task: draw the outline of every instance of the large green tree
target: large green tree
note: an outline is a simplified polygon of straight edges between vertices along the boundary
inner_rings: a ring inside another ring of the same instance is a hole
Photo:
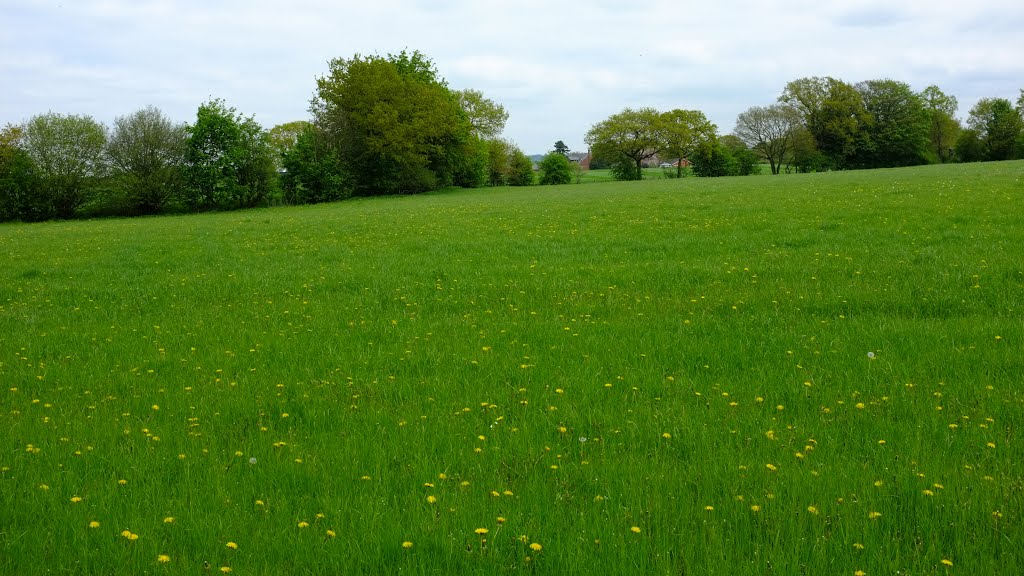
[[[842,169],[856,167],[856,158],[871,146],[869,132],[872,120],[859,93],[852,85],[831,77],[810,77],[792,81],[787,84],[779,100],[794,106],[800,111],[805,125],[814,138],[817,150],[826,160],[830,168]]]
[[[150,106],[129,115],[116,118],[107,149],[116,185],[123,195],[124,209],[134,213],[152,214],[160,212],[172,198],[182,193],[184,182],[184,172],[187,137],[184,125],[175,124],[154,107]]]
[[[956,144],[961,127],[956,115],[958,108],[958,102],[955,96],[945,94],[937,85],[930,85],[921,92],[920,96],[923,101],[929,125],[929,143],[936,160],[940,162],[948,162],[952,157],[952,152]]]
[[[889,79],[863,81],[855,86],[872,121],[867,126],[869,145],[860,149],[858,155],[859,165],[865,167],[890,167],[916,165],[926,163],[929,149],[929,119],[922,98],[905,83]]]
[[[23,148],[38,169],[40,186],[51,199],[54,213],[59,218],[71,218],[86,203],[95,197],[99,181],[107,172],[106,158],[104,154],[107,136],[106,128],[89,116],[79,115],[62,115],[51,112],[33,117],[24,126]]]
[[[479,148],[471,144],[472,126],[456,95],[450,91],[431,61],[419,52],[408,53],[404,51],[398,55],[339,58],[330,61],[328,75],[317,79],[317,91],[310,108],[315,124],[325,133],[350,179],[357,195],[417,193],[453,184],[467,162],[476,162],[476,157],[468,158]]]
[[[734,132],[745,144],[765,158],[769,163],[773,175],[779,174],[782,163],[790,152],[798,130],[802,127],[800,114],[792,105],[777,103],[766,107],[752,107],[738,116]]]
[[[703,112],[696,110],[675,109],[661,114],[661,131],[663,142],[661,149],[661,153],[668,157],[680,160],[687,159],[691,156],[700,144],[714,140],[717,133],[717,126],[708,119]],[[677,177],[682,177],[683,161],[676,162]]]
[[[967,122],[968,126],[977,133],[979,138],[983,145],[986,160],[1006,160],[1015,158],[1017,154],[1017,144],[1024,128],[1024,120],[1013,106],[1010,101],[1004,98],[983,98],[971,109]]]
[[[275,166],[269,141],[264,130],[252,117],[245,117],[219,99],[214,99],[198,107],[196,124],[187,126],[188,141],[186,151],[187,175],[186,203],[191,210],[214,209],[231,209],[255,206],[267,199],[273,187]]]
[[[663,115],[653,108],[627,109],[613,115],[607,119],[592,126],[585,136],[585,141],[591,148],[594,155],[610,161],[618,178],[626,180],[638,180],[642,178],[642,166],[644,161],[654,157],[664,149],[666,142]]]
[[[458,100],[470,123],[473,134],[479,138],[486,140],[498,138],[503,130],[508,117],[508,113],[503,106],[485,97],[482,92],[471,89],[465,89],[454,93]]]

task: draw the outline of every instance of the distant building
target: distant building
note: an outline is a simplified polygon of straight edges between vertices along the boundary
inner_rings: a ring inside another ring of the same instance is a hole
[[[589,170],[592,157],[590,153],[574,152],[570,152],[567,156],[572,163],[579,165],[582,170]]]

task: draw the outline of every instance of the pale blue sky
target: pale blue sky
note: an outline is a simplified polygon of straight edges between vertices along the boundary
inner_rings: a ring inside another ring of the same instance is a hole
[[[962,117],[981,96],[1016,98],[1024,81],[1024,3],[1019,0],[822,2],[818,0],[591,2],[524,0],[514,2],[377,0],[372,2],[231,0],[0,0],[0,124],[20,122],[45,111],[90,115],[106,123],[152,103],[177,121],[191,121],[199,104],[213,95],[267,126],[305,118],[317,75],[325,74],[329,58],[417,49],[430,56],[453,88],[476,88],[506,107],[511,115],[504,134],[529,153],[546,152],[557,139],[582,150],[584,133],[593,124],[626,107],[702,109],[726,134],[732,130],[737,114],[751,106],[773,103],[789,79],[828,74],[852,83],[881,77],[902,80],[919,90],[933,83],[960,100]]]

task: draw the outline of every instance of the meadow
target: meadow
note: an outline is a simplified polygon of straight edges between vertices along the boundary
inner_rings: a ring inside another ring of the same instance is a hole
[[[839,574],[1022,574],[1024,566],[1024,161],[772,177],[697,179],[455,191],[312,206],[184,216],[0,225],[0,574]]]

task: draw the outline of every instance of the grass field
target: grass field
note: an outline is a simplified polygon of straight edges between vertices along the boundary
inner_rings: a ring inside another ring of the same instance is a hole
[[[1024,162],[755,178],[699,179],[465,191],[219,214],[0,226],[0,440],[0,573],[5,574],[741,574],[1022,574],[1024,562]]]

